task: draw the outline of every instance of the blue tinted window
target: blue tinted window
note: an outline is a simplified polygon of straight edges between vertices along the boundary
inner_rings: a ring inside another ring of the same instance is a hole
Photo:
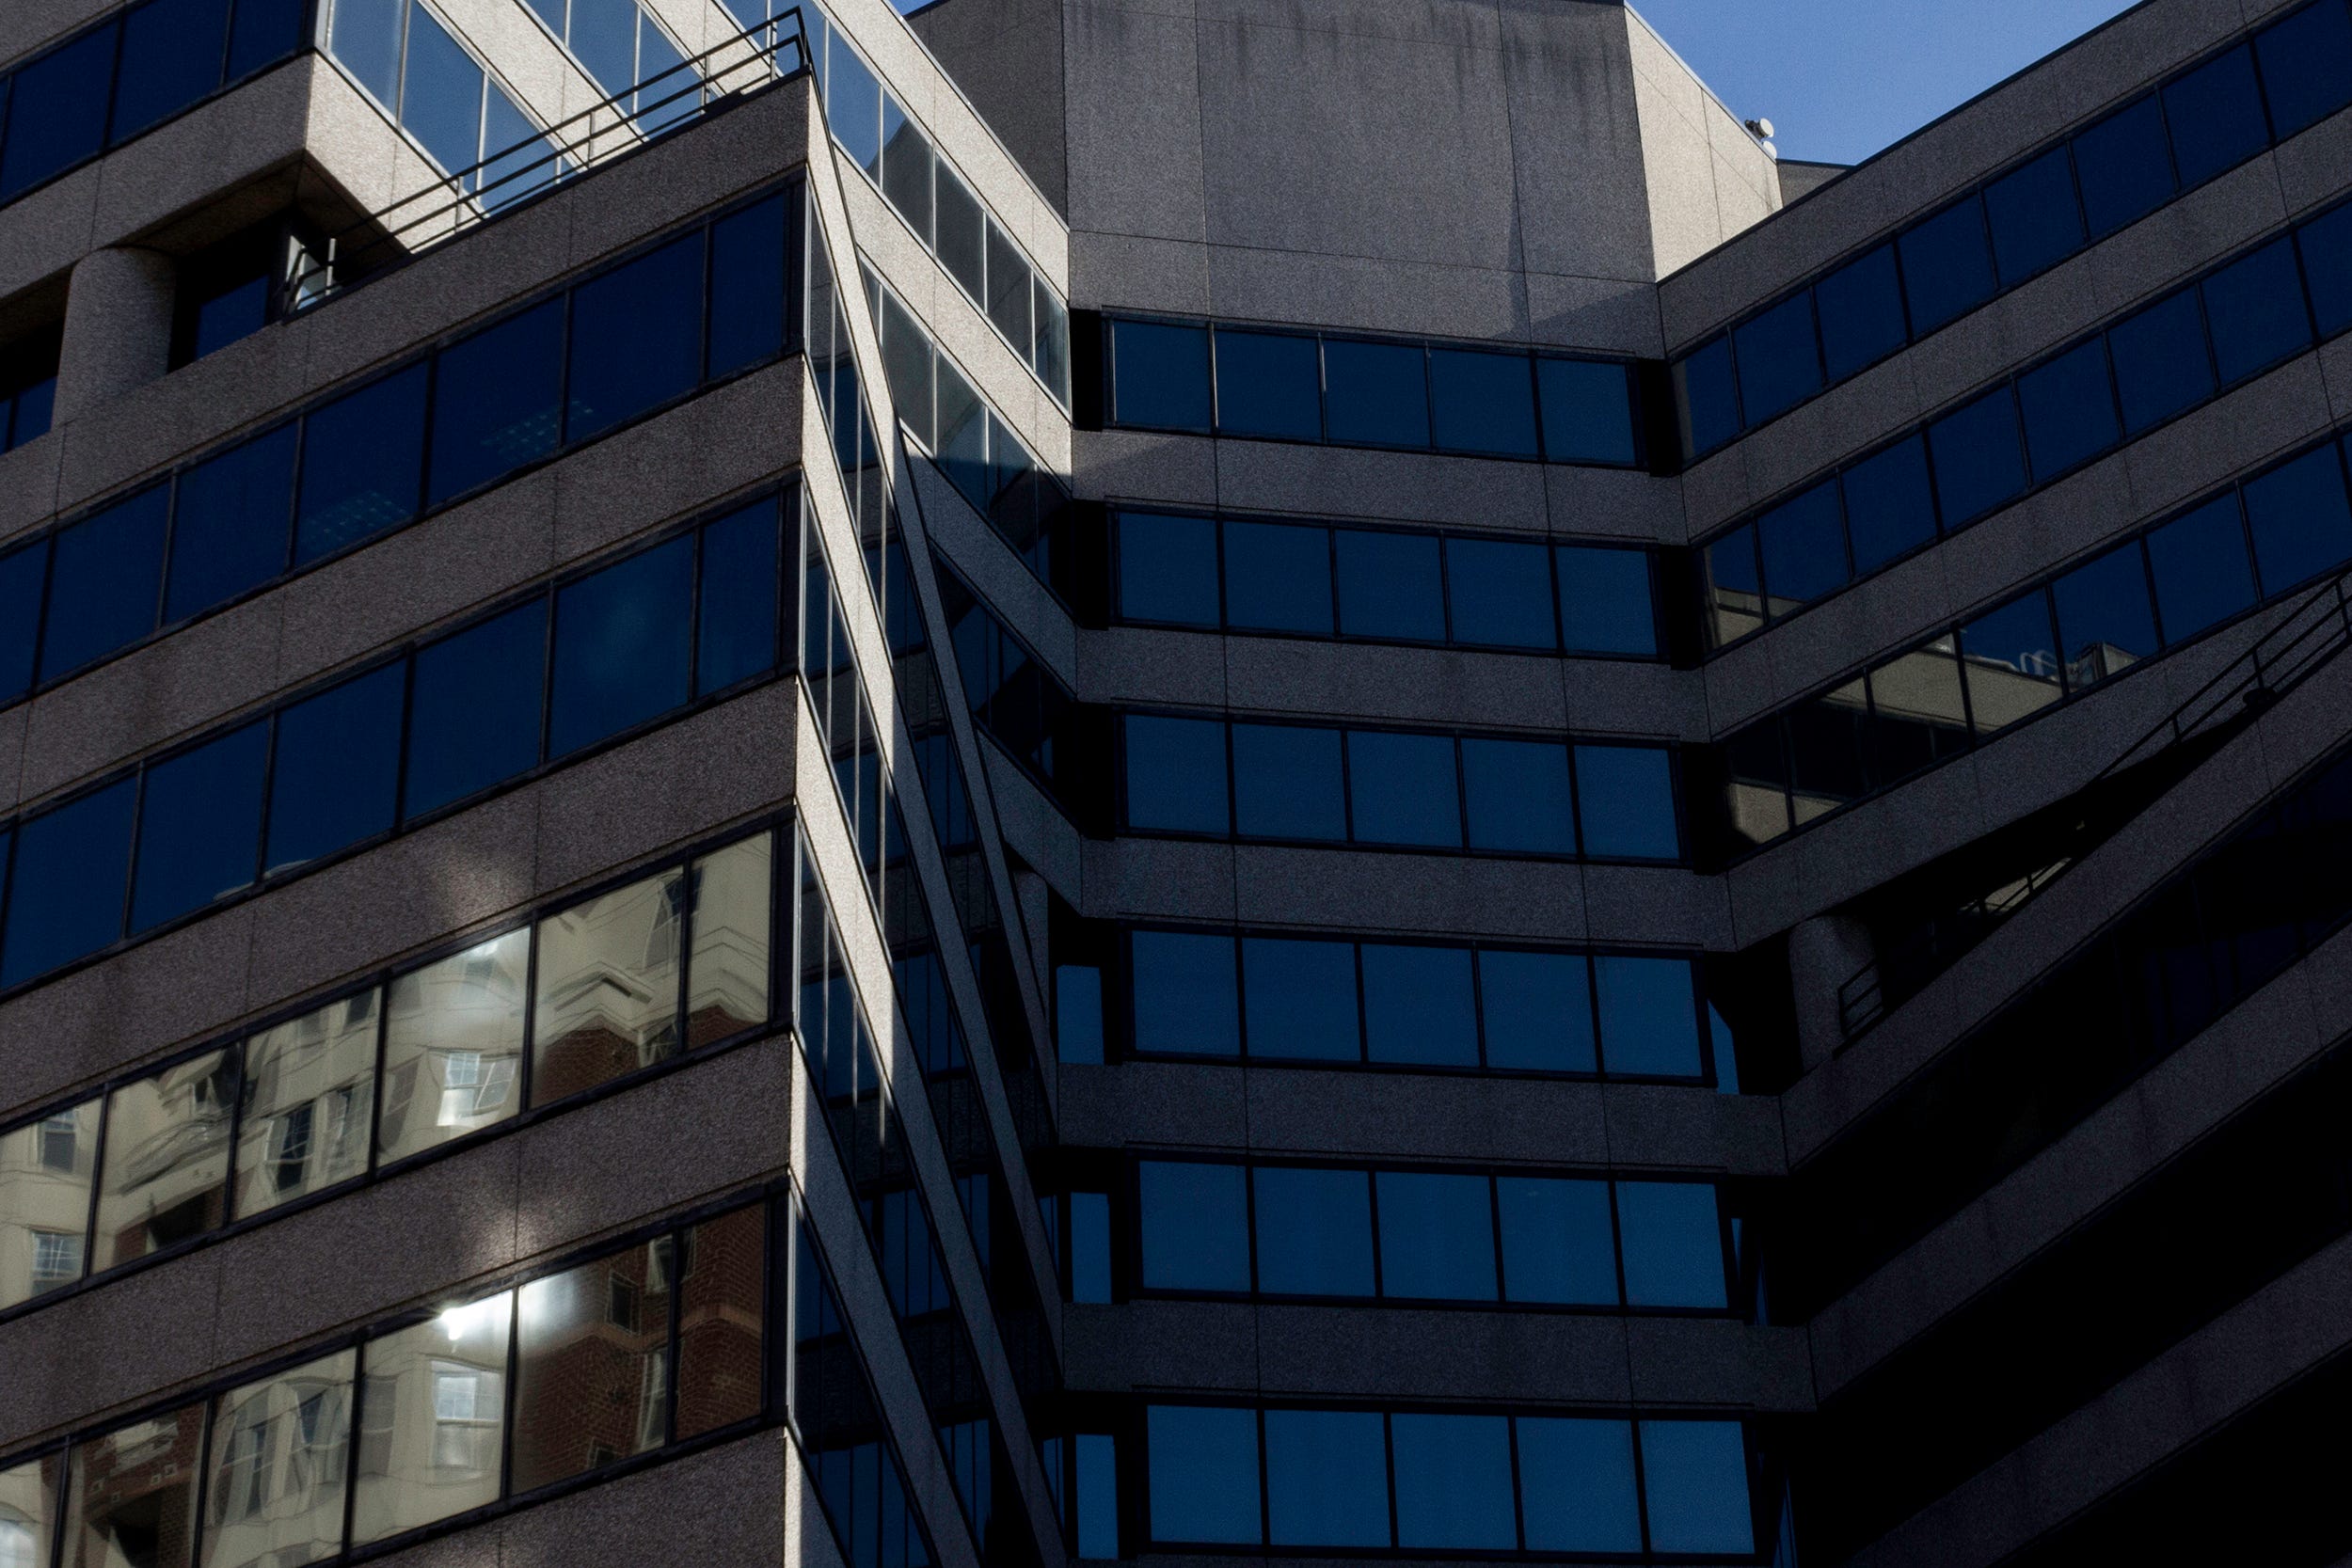
[[[1686,453],[1693,457],[1708,452],[1740,432],[1740,423],[1730,341],[1727,337],[1708,343],[1673,365],[1672,372],[1681,436]]]
[[[704,695],[775,668],[778,626],[777,501],[762,501],[706,527],[702,532],[695,688]]]
[[[1211,519],[1123,512],[1117,516],[1120,612],[1127,619],[1215,628],[1220,625],[1216,524]]]
[[[1208,333],[1204,327],[1120,320],[1111,324],[1114,419],[1123,425],[1207,432],[1211,419]]]
[[[1381,1287],[1384,1297],[1490,1301],[1498,1297],[1489,1180],[1484,1176],[1383,1170],[1376,1177]]]
[[[1710,636],[1717,646],[1724,645],[1762,626],[1765,617],[1755,528],[1743,525],[1705,545]]]
[[[40,679],[54,680],[146,636],[156,625],[168,488],[158,484],[56,534],[40,664]]]
[[[12,401],[11,426],[8,438],[10,450],[24,445],[46,434],[51,427],[56,378],[53,373],[17,391]]]
[[[1812,293],[1804,291],[1736,328],[1733,335],[1742,409],[1748,425],[1758,424],[1819,391],[1822,384],[1820,358],[1816,341]]]
[[[291,423],[182,473],[173,515],[165,621],[167,625],[217,605],[281,573],[286,568],[296,430]]]
[[[1500,1416],[1398,1414],[1391,1418],[1396,1481],[1397,1544],[1406,1548],[1480,1549],[1512,1552],[1518,1548],[1518,1529],[1510,1465],[1509,1418]]]
[[[1141,1222],[1141,1281],[1145,1289],[1247,1293],[1251,1288],[1246,1172],[1238,1165],[1145,1161],[1136,1167]]]
[[[1250,937],[1241,941],[1249,1053],[1254,1057],[1359,1061],[1361,1057],[1355,947],[1349,942]]]
[[[9,198],[99,151],[106,123],[117,29],[103,26],[21,68],[12,77],[5,142],[0,142],[0,201]]]
[[[2311,304],[2321,338],[2332,337],[2352,325],[2352,205],[2344,205],[2304,225],[2296,236],[2309,289]]]
[[[338,0],[333,7],[328,49],[389,111],[397,106],[400,51],[406,0]]]
[[[2126,432],[2137,434],[2212,396],[2215,384],[2196,289],[2189,289],[2164,299],[2117,323],[2107,333]]]
[[[1223,525],[1227,624],[1234,628],[1296,632],[1327,637],[1332,631],[1330,547],[1327,530],[1321,527],[1229,521]]]
[[[537,601],[426,646],[416,655],[404,812],[410,819],[531,768],[538,762],[544,687],[546,606]]]
[[[1880,246],[1822,279],[1814,290],[1825,369],[1829,381],[1839,381],[1901,347],[1908,339],[1905,317],[1893,245]]]
[[[2268,144],[2269,135],[2250,49],[2241,45],[2162,88],[2166,119],[2170,131],[2175,166],[2183,187],[2192,187],[2251,156]]]
[[[196,103],[219,86],[221,59],[217,46],[226,35],[229,0],[152,0],[125,14],[109,140],[119,141]]]
[[[1436,445],[1442,451],[1532,458],[1538,454],[1531,360],[1526,355],[1433,348],[1428,358]]]
[[[1755,1550],[1754,1526],[1748,1497],[1744,1439],[1740,1423],[1728,1421],[1648,1421],[1640,1423],[1645,1500],[1652,1551],[1678,1553],[1746,1554]]]
[[[700,376],[703,308],[704,241],[698,232],[584,283],[574,291],[570,333],[571,357],[567,440],[584,439],[694,388]]]
[[[393,663],[282,709],[278,714],[271,781],[265,871],[270,874],[389,831],[394,825],[400,776],[400,737],[406,673],[405,661]]]
[[[1645,550],[1561,546],[1554,550],[1561,619],[1565,647],[1572,652],[1652,655],[1658,652],[1648,553]]]
[[[1615,1306],[1620,1300],[1608,1182],[1596,1180],[1501,1177],[1495,1181],[1501,1219],[1505,1298],[1513,1302],[1584,1306]]]
[[[1703,1072],[1690,966],[1684,959],[1602,956],[1594,959],[1603,1069],[1614,1075],[1654,1077],[1697,1077]]]
[[[2058,699],[2060,673],[2046,596],[2038,589],[1962,626],[1960,643],[1971,713],[1978,735],[1989,735]]]
[[[1668,752],[1655,748],[1580,745],[1574,748],[1580,832],[1583,853],[1589,857],[1673,860],[1680,854]]]
[[[1123,720],[1126,822],[1133,827],[1223,835],[1229,831],[1224,725],[1213,721],[1129,716]]]
[[[48,545],[45,540],[0,557],[0,702],[12,701],[29,689],[34,676],[42,594],[48,559]]]
[[[1276,1545],[1388,1546],[1391,1537],[1383,1418],[1376,1412],[1268,1410],[1264,1416],[1269,1542]]]
[[[1216,935],[1137,931],[1132,937],[1135,1043],[1138,1053],[1237,1056],[1241,1050],[1234,939]]]
[[[2153,95],[2120,111],[2077,135],[2072,142],[2078,181],[2090,235],[2095,239],[2124,227],[2168,201],[2176,188],[2161,110]]]
[[[306,565],[343,547],[406,522],[416,515],[422,473],[428,367],[421,363],[311,411],[304,422],[301,481],[297,507],[295,562]]]
[[[1471,954],[1465,948],[1366,943],[1362,951],[1364,1018],[1368,1058],[1373,1061],[1475,1068],[1479,1063],[1477,1005],[1473,992]]]
[[[563,372],[564,307],[554,299],[453,345],[438,356],[436,370],[429,499],[437,504],[551,453],[558,446]]]
[[[1327,340],[1323,342],[1327,435],[1334,441],[1386,446],[1426,448],[1430,443],[1424,351],[1419,346]]]
[[[1216,332],[1216,424],[1221,433],[1312,441],[1322,436],[1318,341],[1310,336],[1255,333],[1221,327]]]
[[[1454,741],[1450,736],[1351,731],[1347,736],[1352,837],[1359,842],[1454,847],[1462,842]]]
[[[2068,149],[2061,145],[1988,186],[1984,198],[1995,260],[2003,286],[2012,286],[2069,255],[2083,245],[2085,235]]]
[[[780,354],[786,339],[786,215],[784,199],[775,197],[718,221],[711,230],[709,375],[716,377]]]
[[[2352,10],[2328,0],[2307,7],[2259,33],[2253,40],[2275,135],[2283,140],[2352,102]]]
[[[1928,432],[1942,517],[1947,529],[1972,522],[2026,487],[2026,470],[2019,443],[2015,408],[2010,389],[2003,388],[1932,424]]]
[[[126,880],[129,873],[136,782],[128,779],[21,823],[16,832],[4,951],[0,951],[0,985],[16,985],[111,943],[121,935]]]
[[[1573,854],[1575,847],[1566,748],[1558,743],[1465,737],[1460,744],[1470,847],[1482,850],[1557,855]]]
[[[693,539],[678,537],[565,586],[557,595],[549,754],[558,757],[675,707],[688,700],[693,580]]]
[[[1256,1415],[1253,1411],[1154,1405],[1148,1411],[1150,1530],[1155,1540],[1183,1543],[1255,1544],[1262,1535]]]
[[[1488,950],[1477,955],[1486,1057],[1489,1069],[1590,1073],[1597,1069],[1587,960],[1583,956]]]
[[[1341,756],[1341,733],[1335,730],[1236,723],[1232,726],[1235,832],[1244,836],[1340,840],[1346,838],[1346,815]]]
[[[1534,1551],[1632,1553],[1642,1548],[1630,1422],[1619,1420],[1520,1417],[1515,1421],[1526,1546]]]
[[[2158,651],[2155,621],[2150,600],[2144,562],[2138,541],[2132,541],[2070,572],[2053,584],[2053,597],[2069,684],[2078,689],[2112,675]]]
[[[1621,364],[1539,357],[1536,366],[1544,451],[1549,461],[1629,466],[1637,460],[1629,377]]]
[[[399,119],[446,171],[464,170],[478,162],[485,76],[483,69],[421,4],[411,2]]]
[[[2352,506],[2348,506],[2338,450],[2330,445],[2247,483],[2243,491],[2264,592],[2275,594],[2352,557]]]
[[[1980,202],[1973,196],[1913,227],[1898,239],[1910,317],[1915,335],[1926,335],[1988,299],[1994,291],[1994,277]]]
[[[1557,647],[1551,590],[1542,545],[1454,537],[1445,540],[1447,587],[1454,641],[1487,646],[1548,649]]]
[[[2166,642],[2179,642],[2254,605],[2257,593],[2237,497],[2233,493],[2150,531],[2146,542]]]
[[[1369,1176],[1364,1171],[1267,1166],[1253,1171],[1259,1290],[1270,1294],[1371,1296],[1375,1290]]]
[[[2018,394],[2032,471],[2036,478],[2043,481],[2113,447],[2121,437],[2104,343],[2095,339],[2020,377]]]
[[[828,66],[824,86],[827,123],[844,150],[858,166],[870,173],[880,168],[882,90],[875,77],[843,38],[831,32]],[[612,53],[620,57],[601,70],[599,80],[609,92],[622,91],[631,84],[624,79],[634,72],[625,62],[628,43],[624,38]],[[595,68],[600,52],[588,40],[576,37],[571,40],[577,52]],[[610,4],[604,9],[609,17],[614,10]]]
[[[262,822],[263,780],[268,757],[269,725],[263,721],[148,768],[141,807],[131,923],[134,934],[206,905],[254,881]]]
[[[302,0],[237,0],[229,54],[228,77],[233,81],[302,47],[305,40],[305,8]]]
[[[1851,555],[1857,572],[1867,572],[1933,539],[1936,525],[1924,441],[1915,436],[1849,467],[1840,478]]]
[[[1765,585],[1774,617],[1844,586],[1851,577],[1837,484],[1832,480],[1763,515],[1757,522]]]
[[[1348,635],[1426,641],[1444,641],[1446,630],[1438,539],[1431,535],[1341,530],[1334,531],[1340,630]]]
[[[1627,1303],[1632,1307],[1717,1309],[1726,1306],[1724,1265],[1713,1187],[1698,1182],[1620,1181],[1615,1185]]]
[[[2312,340],[2292,244],[2283,238],[2206,279],[2201,287],[2217,367],[2224,386],[2307,347]]]

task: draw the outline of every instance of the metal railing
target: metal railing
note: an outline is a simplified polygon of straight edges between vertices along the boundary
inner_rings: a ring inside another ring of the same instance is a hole
[[[2191,739],[2216,738],[2249,721],[2352,645],[2352,565],[2317,583],[2287,615],[2088,780],[2079,794],[2097,792],[2135,768],[2156,760]],[[1838,989],[1841,1049],[1850,1046],[1909,997],[2020,911],[2083,856],[2070,854],[1963,908],[1952,919],[1938,919],[1857,970]],[[1910,984],[1891,1004],[1887,996],[1889,972]],[[2137,815],[2145,800],[2109,827],[2110,832]]]
[[[810,69],[811,57],[801,8],[796,6],[549,126],[546,131],[441,178],[326,238],[322,247],[300,254],[283,280],[285,314],[310,309],[391,262],[412,259],[608,161],[704,120],[761,88]]]

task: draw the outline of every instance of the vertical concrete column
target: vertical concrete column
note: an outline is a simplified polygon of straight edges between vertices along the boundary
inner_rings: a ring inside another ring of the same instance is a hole
[[[54,417],[61,424],[91,407],[162,376],[168,367],[175,301],[176,267],[171,258],[155,250],[128,246],[93,251],[77,264],[71,276]]]
[[[1829,913],[1803,922],[1791,930],[1788,942],[1796,1027],[1803,1068],[1807,1072],[1828,1061],[1844,1041],[1839,992],[1849,979],[1875,956],[1867,925],[1851,917]]]

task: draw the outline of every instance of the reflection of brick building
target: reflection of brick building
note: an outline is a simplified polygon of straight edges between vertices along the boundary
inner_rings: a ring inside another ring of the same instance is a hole
[[[681,1365],[677,1381],[676,1435],[682,1439],[719,1428],[757,1412],[762,1397],[762,1311],[765,1293],[766,1249],[758,1214],[747,1211],[701,1226],[691,1233],[680,1304],[679,1335]]]
[[[512,1441],[512,1485],[519,1493],[659,1446],[665,1441],[668,1373],[663,1355],[669,1326],[672,1260],[665,1238],[526,1285],[519,1291],[516,1406]]]
[[[78,1448],[74,1452],[72,1488],[69,1496],[68,1561],[86,1564],[187,1562],[193,1541],[203,1419],[203,1407],[195,1405],[159,1419],[142,1422]]]

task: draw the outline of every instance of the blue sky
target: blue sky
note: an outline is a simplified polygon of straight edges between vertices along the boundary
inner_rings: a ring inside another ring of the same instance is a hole
[[[1630,0],[1632,6],[1736,113],[1772,120],[1781,156],[1846,164],[1860,161],[2128,8],[2131,0]]]

